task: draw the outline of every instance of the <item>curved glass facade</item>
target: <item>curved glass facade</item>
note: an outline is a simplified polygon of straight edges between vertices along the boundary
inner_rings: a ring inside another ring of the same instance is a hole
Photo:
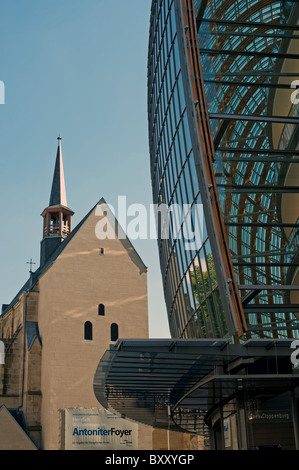
[[[298,265],[298,246],[294,237],[299,213],[298,184],[298,106],[291,102],[291,82],[299,75],[298,34],[299,7],[298,2],[288,1],[216,1],[200,2],[197,11],[198,39],[206,94],[216,152],[215,173],[234,266],[239,284],[250,337],[272,337],[277,338],[298,337],[298,306],[295,302],[296,292],[294,282]]]
[[[153,2],[149,58],[149,116],[151,165],[154,203],[160,204],[179,204],[182,208],[184,204],[203,204],[200,195],[187,113],[179,50],[174,2]],[[169,314],[170,329],[173,336],[204,336],[209,333],[217,335],[225,333],[223,322],[223,309],[217,286],[209,240],[205,227],[202,234],[202,245],[199,250],[185,250],[185,237],[176,236],[176,230],[170,221],[169,238],[159,240],[160,259],[167,307]],[[200,308],[202,315],[195,314]],[[195,282],[199,284],[198,288],[194,289]],[[182,224],[177,228],[182,232]]]
[[[298,105],[292,105],[290,84],[299,74],[296,65],[298,42],[298,4],[292,1],[200,0],[154,0],[152,4],[148,64],[148,112],[152,183],[154,204],[182,208],[180,220],[171,213],[168,238],[159,237],[159,250],[164,289],[172,337],[231,337],[238,328],[235,320],[244,316],[246,325],[238,331],[244,337],[298,337],[297,311],[298,255],[298,178]],[[192,29],[196,25],[196,45],[200,52],[200,72],[205,95],[200,99],[199,74],[196,65]],[[212,181],[208,180],[209,161],[212,161]],[[223,222],[226,234],[220,231]],[[224,251],[228,243],[229,255]],[[221,210],[217,214],[217,201]]]
[[[216,251],[213,228],[206,210],[206,200],[210,195],[205,195],[200,187],[198,159],[194,151],[196,144],[192,130],[192,122],[190,100],[182,66],[182,45],[178,30],[179,17],[176,2],[155,1],[152,6],[148,78],[149,100],[149,127],[152,181],[154,202],[158,205],[165,205],[169,208],[178,207],[182,209],[179,218],[170,211],[168,238],[159,237],[160,260],[171,333],[177,337],[223,337],[233,331],[233,325],[229,330],[230,314],[225,311],[229,306],[229,299],[227,294],[221,262]]]

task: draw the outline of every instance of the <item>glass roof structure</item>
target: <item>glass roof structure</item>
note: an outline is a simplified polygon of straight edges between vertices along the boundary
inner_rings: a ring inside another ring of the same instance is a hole
[[[236,405],[236,397],[241,393],[246,393],[252,399],[262,391],[264,395],[280,394],[286,391],[291,390],[299,385],[298,369],[294,369],[290,360],[291,340],[249,340],[243,344],[231,344],[227,340],[190,339],[184,340],[158,339],[139,340],[119,339],[102,357],[94,378],[94,392],[100,404],[109,410],[123,417],[152,426],[160,428],[185,431],[204,435],[209,417],[214,409],[225,404],[225,414],[235,411]]]
[[[178,224],[171,218],[168,238],[159,237],[160,262],[171,335],[186,338],[231,337],[236,330],[243,341],[249,338],[298,338],[299,296],[299,189],[298,104],[292,101],[292,83],[299,75],[299,4],[295,1],[267,0],[154,0],[152,4],[148,64],[148,111],[152,182],[154,203],[168,206],[190,207]],[[203,215],[199,225],[196,207],[203,205]],[[190,245],[191,233],[195,243]]]
[[[152,0],[148,61],[148,115],[153,201],[158,207],[179,208],[178,212],[171,210],[167,225],[167,237],[163,231],[163,218],[158,219],[158,243],[163,284],[172,340],[119,340],[103,355],[94,378],[94,392],[102,406],[122,416],[151,426],[205,435],[217,412],[222,419],[238,413],[242,401],[249,420],[253,417],[255,403],[260,397],[270,400],[293,394],[299,383],[298,367],[294,367],[290,360],[293,339],[299,337],[299,139],[299,106],[294,98],[293,81],[299,77],[299,1],[272,0]]]
[[[298,127],[299,107],[291,101],[291,84],[299,72],[299,6],[298,2],[270,0],[264,1],[224,1],[211,0],[196,2],[198,39],[205,90],[216,154],[214,166],[223,215],[228,235],[231,254],[242,298],[249,331],[247,337],[298,337],[298,285],[298,242],[295,235],[298,231],[299,204],[298,187],[299,166]]]

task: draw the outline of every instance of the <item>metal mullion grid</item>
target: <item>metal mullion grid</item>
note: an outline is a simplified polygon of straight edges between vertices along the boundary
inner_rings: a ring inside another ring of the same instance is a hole
[[[189,273],[189,269],[187,268],[182,279],[181,286],[182,290],[184,294],[185,303],[187,308],[187,323],[184,325],[190,324],[190,321],[193,316],[195,309],[193,308],[192,307],[189,289],[188,284]]]
[[[178,295],[180,295],[180,289],[182,289],[183,278],[184,280],[186,275],[189,269],[189,266],[185,267],[187,268],[185,269],[182,259],[180,247],[180,246],[177,239],[176,242],[176,248],[177,258],[179,262],[179,266],[180,266],[180,262],[183,269],[180,269],[179,272],[180,277],[180,281],[177,287],[175,294],[173,298],[173,303],[175,302]],[[189,318],[185,318],[184,327],[181,331],[183,332],[183,330],[186,326],[189,320]],[[186,306],[185,301],[185,300],[181,298],[181,304]],[[194,305],[196,305],[195,299],[193,297],[194,301]],[[183,308],[184,313],[186,309],[187,308]],[[191,265],[192,261],[190,264]]]
[[[171,249],[171,251],[168,259],[171,260],[171,258],[173,255],[173,251],[177,243],[177,238],[175,241],[174,239],[173,245]],[[168,262],[164,272],[165,272],[165,283],[167,278],[169,266],[172,264]],[[193,204],[196,203],[196,200],[198,196],[194,198]],[[184,270],[181,269],[182,274]],[[203,239],[203,243],[205,242]],[[189,265],[188,262],[187,265]],[[180,260],[181,262],[181,257]],[[181,272],[180,275],[181,277]]]
[[[176,124],[176,128],[174,132],[172,134],[172,138],[170,144],[170,145],[167,149],[168,153],[167,155],[167,159],[171,158],[171,153],[176,154],[175,145],[175,141],[176,137],[178,134],[178,129],[181,124],[182,120],[182,114],[179,118],[177,123]],[[176,82],[173,89],[172,97],[176,90],[177,86],[177,82]],[[177,173],[177,168],[176,170],[176,175]],[[174,180],[176,179],[174,176]],[[175,159],[176,161],[176,156]]]
[[[169,202],[168,200],[169,205],[178,203],[177,204],[181,205],[182,200],[181,189],[179,184],[181,175],[183,170],[182,166],[181,166],[177,168],[177,171],[180,167],[180,170],[175,181],[174,188],[173,186],[172,191],[170,195]],[[176,164],[177,154],[176,149],[174,152],[175,156],[175,162]],[[177,200],[179,202],[176,202],[176,198]]]
[[[179,284],[180,285],[182,277],[182,273],[180,271],[178,256],[177,249],[176,244],[177,246],[177,240],[175,240],[174,245],[172,248],[171,257],[172,262],[171,262],[169,267],[172,272],[172,276],[175,281],[173,284],[173,294],[172,299],[176,299],[175,298]],[[170,275],[171,277],[171,273],[170,271]]]
[[[206,265],[208,278],[209,284],[209,290],[207,293],[206,298],[208,298],[213,291],[213,284],[211,279],[209,265],[208,261],[207,252],[206,246],[210,244],[209,239],[207,239],[204,243],[202,247],[202,250],[203,252]],[[212,250],[210,250],[210,254],[212,255]],[[217,284],[218,286],[218,281]]]
[[[181,312],[182,313],[178,315],[177,323],[178,321],[179,325],[177,337],[181,336],[187,322],[188,322],[188,318],[186,306],[183,293],[182,280],[181,278],[178,286],[179,287],[177,287],[175,296],[173,298],[173,311],[175,307],[175,305],[177,306],[176,310],[177,312]]]
[[[201,338],[205,337],[203,335],[201,326],[198,315],[198,308],[192,315],[192,316],[188,322],[191,327],[193,330],[193,338]],[[190,339],[190,336],[189,337]]]
[[[172,250],[171,255],[171,259],[168,259],[169,265],[168,276],[168,280],[167,284],[170,285],[171,293],[171,303],[172,303],[176,293],[177,289],[177,287],[180,283],[180,274],[178,270],[178,266],[176,262],[176,256],[175,258],[174,253]]]
[[[183,282],[183,277],[181,277],[180,281],[179,286],[175,295],[174,302],[176,302],[180,304],[181,312],[182,310],[183,314],[180,319],[180,336],[183,336],[186,326],[187,325],[190,318],[187,311],[185,299],[184,295]]]
[[[189,169],[190,177],[192,186],[193,194],[193,200],[197,200],[200,196],[198,182],[197,176],[196,165],[194,157],[193,149],[192,148],[187,158],[187,162]],[[196,183],[196,188],[195,186]]]
[[[176,129],[174,133],[172,131],[172,138],[169,137],[169,127],[167,124],[167,115],[169,111],[170,105],[171,100],[169,100],[163,120],[162,129],[160,136],[160,140],[159,141],[161,146],[161,141],[164,136],[164,140],[163,144],[165,147],[165,154],[167,155],[167,159],[169,159],[170,155],[170,151],[173,141],[174,137],[176,134],[181,121],[179,121],[179,122]],[[172,92],[171,97],[172,99],[174,89],[176,88],[176,83],[175,82]],[[161,176],[162,180],[163,178],[163,173]],[[165,161],[165,166],[167,162],[168,161]],[[171,119],[169,122],[171,123]]]
[[[172,156],[173,156],[172,152],[170,150],[170,157],[168,160],[166,169],[167,167],[168,176],[170,183],[170,195],[173,187],[175,183],[174,177],[173,166],[173,160],[171,157]]]
[[[161,175],[162,184],[164,187],[166,194],[166,201],[168,201],[171,193],[171,188],[169,186],[169,182],[167,172],[167,168],[166,166],[163,177]]]
[[[199,251],[196,256],[199,257],[200,250],[204,255],[204,258],[207,269],[207,273],[209,281],[210,287],[210,288],[209,292],[206,291],[206,287],[204,281],[201,262],[199,258],[199,264],[201,277],[202,281],[204,296],[204,300],[202,301],[200,300],[200,304],[196,311],[201,311],[205,305],[210,315],[210,319],[212,317],[212,313],[210,309],[209,303],[209,299],[211,298],[216,311],[218,314],[218,309],[215,305],[213,292],[218,288],[218,284],[213,288],[210,280],[210,276],[205,248],[205,246],[208,241],[208,238],[203,244],[203,245]],[[214,330],[213,322],[209,321],[209,326],[206,327],[209,331]],[[184,276],[185,276],[190,267],[193,262],[194,258],[193,259],[184,274]],[[204,313],[201,314],[204,316]],[[194,295],[193,293],[193,297],[194,299]],[[199,299],[201,299],[200,295]],[[204,323],[207,325],[206,322]]]
[[[182,175],[184,174],[184,170],[186,166],[187,162],[187,159],[184,164],[178,177],[177,184],[175,188],[174,193],[171,199],[171,201],[173,197],[178,187],[179,187],[180,191],[182,191],[182,189],[180,184],[182,180]],[[182,234],[182,229],[184,224],[184,220],[183,220],[178,230],[177,231],[176,236],[178,236],[181,231]],[[194,204],[194,200],[191,204],[190,209],[190,211]],[[180,200],[180,203],[182,203],[182,195],[179,200]],[[182,205],[180,204],[179,204],[180,206]]]
[[[263,136],[259,135],[254,136],[250,135],[249,137],[244,136],[236,138],[236,140],[233,138],[232,138],[228,140],[224,140],[224,138],[222,138],[221,143],[238,144],[242,143],[243,142],[248,145],[248,140],[254,141],[255,140],[261,139]],[[249,146],[248,148],[244,146],[245,147],[244,152],[244,153],[251,148]],[[239,150],[237,147],[236,150]]]
[[[171,301],[171,306],[169,311],[170,313],[168,319],[169,317],[169,324],[172,338],[173,337],[179,337],[180,327],[181,315],[179,314],[177,314],[177,310],[175,304],[175,303],[172,298]]]
[[[188,244],[188,250],[184,251],[189,254],[187,255],[186,256],[187,260],[187,264],[190,265],[197,251],[195,248],[192,251],[189,246],[189,243],[193,243],[197,241],[195,239],[194,241],[195,235],[195,223],[194,218],[194,216],[198,215],[196,213],[195,202],[194,200],[188,209],[188,213],[184,212],[184,216],[182,225],[181,226],[181,232],[183,237],[188,239],[188,242],[184,242]],[[189,227],[192,231],[193,241],[191,241],[191,235],[189,232]],[[185,164],[184,168],[184,172],[185,172],[186,164]],[[193,212],[194,207],[195,209],[195,215]],[[192,227],[189,226],[191,225]],[[187,233],[187,238],[186,236]]]
[[[196,338],[201,337],[201,331],[197,321],[195,319],[196,315],[195,311],[189,321],[189,324],[192,332],[192,336],[190,337]]]
[[[196,202],[194,199],[194,191],[190,174],[189,167],[189,158],[187,158],[184,168],[184,175],[186,184],[186,188],[189,202],[190,201],[192,201],[192,205],[190,202],[190,212],[191,214],[190,218],[190,222],[192,225],[193,233],[193,237],[195,238],[194,242],[197,242],[196,231],[196,227],[198,226],[199,233],[201,233],[200,220],[198,220],[198,218]],[[193,214],[193,209],[195,212],[195,214]],[[194,248],[194,251],[196,251],[196,248]]]
[[[165,80],[166,74],[167,69],[169,65],[169,61],[171,53],[172,50],[174,46],[175,38],[174,38],[167,53],[167,58],[164,64],[164,69],[163,74],[161,71],[161,80],[156,82],[161,84],[157,93],[158,97],[159,97],[161,93],[163,88],[165,88],[165,84],[167,81]],[[167,103],[164,116],[167,114],[168,103],[169,99],[169,95],[167,92],[167,96],[165,98],[165,102]],[[155,77],[159,66],[160,61],[157,57],[156,64],[154,75]],[[154,114],[156,114],[158,109],[154,109]],[[161,57],[161,53],[160,52],[159,57]]]
[[[185,277],[188,270],[189,265],[188,262],[184,247],[185,246],[182,246],[183,243],[182,238],[179,238],[178,237],[176,247],[177,245],[177,252],[178,252],[180,256],[181,262],[183,269],[182,274],[182,278],[184,278]]]
[[[202,284],[202,288],[204,297],[204,302],[206,302],[206,295],[201,264],[199,257],[199,253],[197,253],[195,257],[193,259],[191,264],[193,268],[193,271],[197,290],[198,294],[198,303],[197,308],[195,314],[200,315],[201,320],[204,325],[205,331],[205,336],[203,333],[202,337],[207,336],[208,332],[208,327],[205,316],[201,309],[201,296],[196,273],[196,266],[194,262],[197,257],[197,259],[199,272],[200,274]],[[202,327],[200,324],[200,328],[202,329]]]
[[[273,36],[265,35],[254,34],[234,32],[229,32],[225,33],[217,30],[218,31],[210,32],[209,36],[215,39],[212,45],[211,43],[212,48],[207,48],[203,47],[203,49],[227,50],[236,51],[235,47],[240,47],[247,42],[248,37],[253,37],[253,41],[246,45],[247,46],[255,48],[255,52],[259,52],[256,49],[256,38],[262,40],[262,48],[264,49],[269,46],[276,45],[276,41],[275,41]],[[245,38],[245,40],[238,41],[237,38]],[[198,31],[198,35],[200,35],[202,31]],[[230,47],[228,50],[227,46],[228,44]],[[229,38],[224,41],[225,37]],[[223,42],[222,46],[218,45]],[[251,50],[249,49],[241,49],[244,50]],[[269,41],[265,41],[266,38]],[[202,34],[206,34],[205,32]]]
[[[190,204],[188,197],[188,194],[186,184],[185,176],[184,172],[187,160],[185,158],[185,160],[182,167],[182,171],[180,172],[179,181],[181,191],[182,199],[181,197],[181,202],[183,205]]]
[[[252,5],[248,2],[243,2],[244,7],[240,8],[239,2],[232,2],[228,9],[224,13],[218,10],[223,4],[222,0],[218,9],[215,3],[210,11],[211,14],[218,17],[224,17],[228,21],[237,21],[236,19],[244,16],[247,11],[250,12],[250,19],[255,18],[259,18],[259,20],[264,19],[265,14],[268,10],[268,5],[263,3],[261,8],[260,2],[255,1]],[[275,2],[275,6],[277,11],[277,17],[280,12],[280,3]],[[275,13],[272,7],[273,2],[269,1],[269,5],[271,6],[271,10],[273,13],[270,19],[272,20],[275,15]]]
[[[173,89],[171,92],[171,95],[169,99],[169,106],[168,108],[169,120],[171,127],[171,136],[175,133],[177,128],[176,121],[174,113],[173,102]],[[170,144],[171,146],[171,141]]]

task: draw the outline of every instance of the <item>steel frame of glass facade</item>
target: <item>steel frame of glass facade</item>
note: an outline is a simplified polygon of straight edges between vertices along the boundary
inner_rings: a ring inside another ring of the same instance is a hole
[[[191,225],[196,241],[194,247],[186,249],[187,225],[184,220],[178,229],[170,217],[169,239],[159,239],[159,250],[164,289],[172,337],[253,337],[286,338],[298,337],[298,258],[298,183],[292,181],[292,175],[298,175],[298,105],[292,105],[290,84],[299,74],[295,64],[297,58],[299,4],[293,1],[261,0],[252,1],[242,0],[154,0],[152,4],[148,64],[148,113],[153,199],[155,204],[190,204]],[[204,224],[197,231],[196,204],[203,204]]]
[[[220,251],[213,218],[206,172],[198,156],[201,150],[198,146],[191,98],[188,94],[189,83],[186,68],[180,65],[186,60],[179,27],[180,19],[177,2],[153,2],[149,58],[149,119],[151,162],[154,202],[158,204],[179,205],[190,204],[191,225],[195,236],[195,242],[192,248],[186,247],[189,239],[186,216],[177,233],[174,221],[170,220],[169,239],[159,238],[161,267],[164,278],[165,297],[169,314],[170,329],[173,336],[192,337],[220,337],[234,333],[237,329],[223,260]],[[204,223],[197,231],[198,223],[197,205],[203,205],[204,215]]]
[[[94,392],[101,405],[113,412],[151,426],[200,434],[206,438],[206,448],[225,449],[224,423],[227,418],[235,424],[234,449],[243,449],[282,444],[282,448],[299,449],[298,390],[298,369],[290,360],[293,338],[298,338],[299,292],[298,162],[298,108],[290,102],[292,80],[298,78],[296,46],[299,38],[298,15],[299,2],[268,0],[152,0],[148,64],[148,112],[153,200],[158,206],[187,205],[190,211],[178,222],[172,212],[169,219],[169,238],[158,238],[162,277],[172,340],[119,339],[102,357],[94,378]],[[287,415],[287,420],[270,421],[265,433],[265,421],[259,421],[260,413],[273,415]],[[198,219],[197,204],[203,204],[204,221]],[[261,439],[255,432],[260,430],[268,439]],[[189,243],[193,232],[196,243]]]

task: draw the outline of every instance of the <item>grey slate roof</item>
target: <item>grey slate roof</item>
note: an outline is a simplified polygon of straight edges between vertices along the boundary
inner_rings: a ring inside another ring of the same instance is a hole
[[[32,289],[38,281],[41,276],[50,268],[57,258],[76,234],[85,221],[93,211],[95,209],[96,205],[89,212],[74,229],[66,239],[61,243],[59,247],[52,255],[44,266],[40,267],[34,272],[32,272],[29,278],[18,292],[10,304],[3,305],[2,312],[3,316],[7,311],[11,309],[13,305],[17,302],[21,294],[28,291]]]
[[[27,346],[28,350],[30,350],[33,344],[35,339],[37,338],[42,345],[41,340],[39,333],[38,324],[37,322],[30,321],[26,321],[26,328]]]

